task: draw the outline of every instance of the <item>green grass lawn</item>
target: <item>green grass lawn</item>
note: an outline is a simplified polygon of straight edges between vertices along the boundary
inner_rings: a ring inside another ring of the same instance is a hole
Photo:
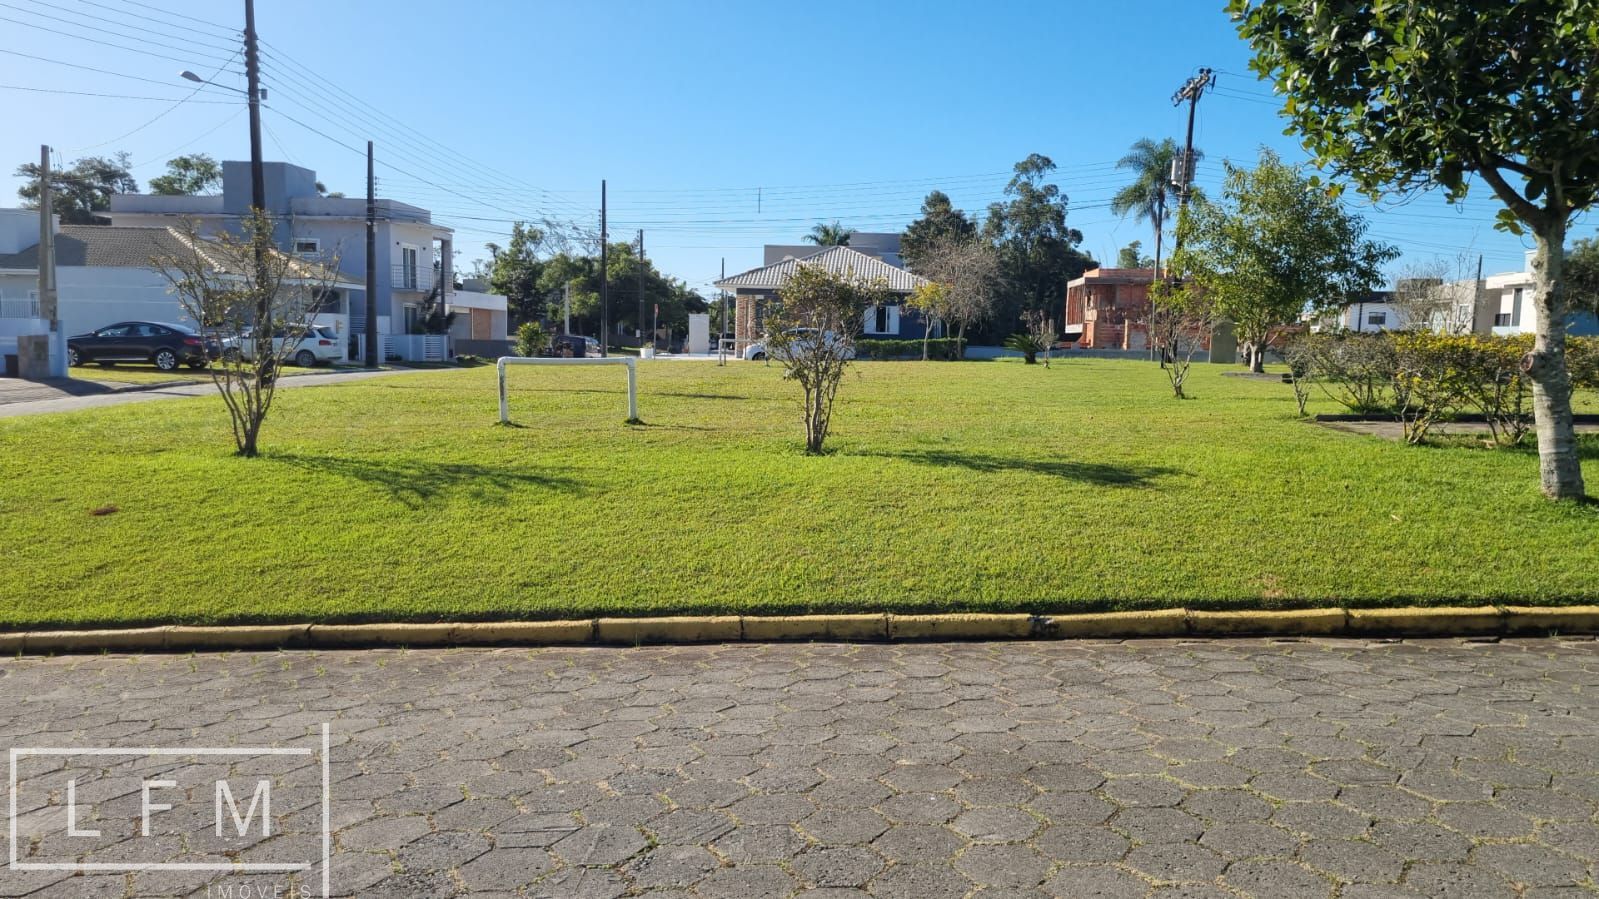
[[[497,427],[493,368],[404,374],[355,384],[280,392],[257,460],[233,458],[221,403],[204,397],[0,421],[0,626],[463,618],[549,618],[614,613],[984,610],[1075,611],[1183,606],[1214,607],[1599,601],[1599,506],[1550,505],[1537,494],[1535,453],[1456,446],[1414,448],[1298,422],[1288,386],[1220,375],[1224,369],[1196,365],[1191,401],[1171,400],[1161,372],[1151,364],[1075,359],[1047,369],[1017,363],[862,363],[843,385],[830,456],[804,457],[796,391],[773,366],[648,362],[640,368],[642,426],[624,426],[623,372],[613,369],[511,369],[513,428]],[[1583,437],[1589,483],[1599,487],[1599,437]]]

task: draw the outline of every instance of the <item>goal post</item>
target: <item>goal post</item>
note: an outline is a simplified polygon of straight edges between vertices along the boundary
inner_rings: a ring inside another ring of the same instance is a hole
[[[497,360],[500,424],[509,424],[509,415],[506,372],[509,365],[591,366],[596,365],[624,365],[627,369],[628,422],[635,422],[639,420],[637,406],[637,359],[628,356],[600,358],[541,358],[504,356]]]

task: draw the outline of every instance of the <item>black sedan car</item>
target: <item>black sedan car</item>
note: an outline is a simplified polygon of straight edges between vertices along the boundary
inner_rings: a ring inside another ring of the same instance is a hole
[[[194,328],[179,324],[139,321],[116,323],[89,333],[69,337],[67,349],[69,365],[77,366],[90,362],[104,363],[119,362],[149,362],[162,371],[174,371],[183,363],[197,369],[206,367],[209,361],[220,357],[220,347],[216,341],[202,337]]]

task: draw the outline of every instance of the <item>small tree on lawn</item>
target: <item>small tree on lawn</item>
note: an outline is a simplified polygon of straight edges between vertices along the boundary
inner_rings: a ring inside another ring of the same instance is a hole
[[[957,339],[963,339],[967,327],[987,319],[992,313],[999,293],[1003,286],[1003,277],[999,253],[992,244],[977,236],[941,235],[924,242],[919,252],[916,272],[943,287],[939,318],[947,324],[955,326]]]
[[[1150,321],[1153,341],[1160,347],[1163,355],[1163,369],[1166,373],[1175,398],[1186,399],[1185,384],[1191,370],[1193,356],[1203,344],[1213,325],[1213,315],[1207,294],[1202,290],[1161,280],[1151,287]]]
[[[1043,354],[1045,367],[1050,368],[1050,354],[1055,338],[1054,325],[1043,310],[1031,310],[1021,315],[1025,331],[1014,334],[1005,344],[1007,348],[1023,353],[1024,363],[1028,365],[1037,364],[1039,354]]]
[[[800,264],[780,291],[777,304],[767,315],[769,357],[783,364],[785,379],[797,381],[804,391],[804,415],[806,454],[820,454],[828,434],[839,384],[854,355],[855,336],[862,326],[865,309],[888,300],[886,284],[859,279],[851,273],[833,274],[819,266]]]
[[[1365,221],[1346,212],[1334,196],[1263,148],[1257,168],[1247,170],[1228,163],[1222,202],[1191,206],[1179,223],[1181,249],[1173,255],[1173,268],[1187,273],[1196,286],[1204,290],[1217,317],[1231,319],[1251,371],[1263,371],[1264,357],[1272,330],[1297,320],[1305,309],[1335,309],[1383,283],[1382,266],[1398,255],[1396,248],[1364,239]]]
[[[1599,76],[1599,18],[1592,0],[1407,0],[1348,0],[1334,5],[1318,0],[1229,0],[1228,10],[1257,55],[1251,66],[1285,95],[1284,112],[1318,162],[1349,178],[1370,197],[1443,187],[1452,202],[1465,198],[1473,175],[1480,177],[1504,205],[1498,226],[1516,233],[1531,230],[1535,243],[1536,342],[1525,363],[1533,384],[1542,491],[1553,499],[1583,498],[1584,484],[1571,407],[1572,384],[1566,360],[1566,315],[1570,308],[1564,241],[1573,218],[1599,203],[1599,140],[1595,140],[1595,83]]]
[[[934,280],[917,287],[906,299],[905,305],[920,312],[923,318],[924,330],[922,353],[922,361],[929,361],[929,345],[934,327],[937,323],[947,320],[952,290],[945,285]]]
[[[274,401],[277,370],[294,354],[306,330],[297,326],[310,320],[318,301],[330,286],[338,264],[312,265],[277,250],[273,242],[273,222],[268,214],[258,211],[241,222],[242,235],[223,232],[213,238],[202,238],[194,221],[184,222],[179,231],[181,248],[151,260],[167,279],[186,315],[195,322],[204,339],[224,346],[220,358],[208,368],[228,410],[238,456],[258,456],[258,435]],[[223,344],[236,339],[249,328],[248,348]]]

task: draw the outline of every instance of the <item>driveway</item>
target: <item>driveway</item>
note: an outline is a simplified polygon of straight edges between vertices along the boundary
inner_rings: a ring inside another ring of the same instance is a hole
[[[1599,851],[1599,643],[1572,639],[1498,642],[1170,641],[872,645],[728,645],[695,647],[323,652],[28,658],[0,662],[0,743],[15,747],[275,747],[306,756],[210,759],[20,759],[20,850],[24,863],[311,863],[309,870],[246,875],[191,871],[0,871],[0,896],[321,895],[320,728],[329,725],[328,881],[334,895],[613,897],[657,890],[664,896],[967,897],[1572,897],[1592,894]],[[226,775],[243,800],[254,777],[288,780],[271,798],[278,831],[234,840],[235,822],[212,824],[212,780]],[[133,772],[160,783],[153,836],[140,834],[141,794]],[[104,836],[67,838],[62,793],[67,777],[76,777],[76,826]]]
[[[99,387],[86,388],[83,381],[69,380],[62,382],[30,382],[0,378],[0,418],[69,411],[167,399],[214,395],[218,389],[211,382],[182,384],[145,389],[132,385],[107,386],[101,382],[91,382]],[[351,371],[281,377],[278,382],[278,389],[310,387],[350,382],[422,370],[418,369],[386,369],[377,371]]]

